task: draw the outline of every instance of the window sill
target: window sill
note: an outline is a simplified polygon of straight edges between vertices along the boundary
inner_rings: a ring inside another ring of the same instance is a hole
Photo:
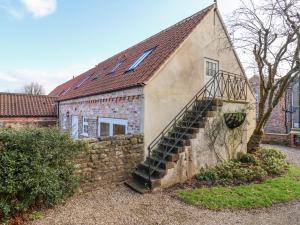
[[[124,72],[125,74],[130,73],[135,71],[135,69],[129,69]]]
[[[86,133],[82,133],[81,136],[87,137],[90,136]]]

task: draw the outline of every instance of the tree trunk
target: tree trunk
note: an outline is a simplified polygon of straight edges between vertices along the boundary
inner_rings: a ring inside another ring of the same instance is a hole
[[[260,145],[263,135],[263,132],[261,130],[257,130],[255,129],[247,145],[247,152],[250,153],[254,153]]]
[[[259,113],[258,120],[256,123],[256,127],[249,140],[247,144],[247,152],[250,153],[254,153],[260,145],[263,137],[263,127],[264,127],[272,112],[273,108],[268,108],[268,109],[264,114],[265,108],[265,104],[259,104]]]

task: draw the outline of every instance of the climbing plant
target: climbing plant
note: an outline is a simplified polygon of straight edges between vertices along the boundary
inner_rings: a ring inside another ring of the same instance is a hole
[[[216,158],[220,161],[233,158],[237,153],[240,148],[242,148],[242,145],[246,144],[246,142],[244,134],[247,128],[249,122],[246,120],[237,127],[233,129],[229,128],[226,124],[224,116],[224,113],[219,112],[218,116],[214,120],[210,122],[206,130],[205,134],[206,138],[207,136],[209,149],[214,152]],[[248,106],[238,111],[232,112],[238,115],[242,115],[247,114]],[[222,153],[219,149],[221,148],[226,150]]]

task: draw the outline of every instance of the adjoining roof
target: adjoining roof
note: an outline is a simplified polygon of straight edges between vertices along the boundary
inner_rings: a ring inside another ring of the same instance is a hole
[[[55,102],[57,99],[56,97],[42,96],[35,96],[26,94],[8,93],[0,93],[0,117],[56,117],[56,111]]]
[[[50,96],[59,96],[58,100],[60,101],[87,96],[94,95],[126,88],[142,85],[154,75],[155,73],[188,36],[201,21],[210,10],[214,8],[214,4],[213,4],[197,13],[145,40],[126,50],[121,52],[97,65],[96,67],[69,81],[59,86],[50,93]],[[152,48],[156,48],[135,70],[128,72],[127,70],[143,53]],[[126,60],[112,73],[110,73],[115,66],[121,61]],[[85,80],[79,87],[77,85]]]
[[[67,92],[71,90],[72,87],[76,87],[74,86],[79,83],[88,76],[89,73],[93,71],[93,69],[90,70],[66,82],[58,86],[53,90],[52,91],[48,96],[53,97],[59,97],[66,94]]]

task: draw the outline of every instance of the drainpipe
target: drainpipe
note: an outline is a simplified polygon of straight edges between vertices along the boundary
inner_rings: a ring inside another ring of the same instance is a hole
[[[289,133],[292,127],[292,122],[293,124],[292,117],[295,112],[294,108],[293,107],[293,98],[288,94],[292,94],[293,96],[293,86],[291,83],[291,86],[287,88],[286,93],[285,91],[284,104],[284,108],[281,110],[283,110],[285,114],[284,113],[285,119],[285,126],[286,134]],[[290,124],[291,126],[289,128],[288,123],[288,115],[290,116],[289,119]],[[288,107],[288,103],[289,101],[289,105]]]
[[[288,133],[288,129],[287,118],[287,110],[285,110],[285,123],[286,135]],[[286,91],[285,94],[285,109],[287,109],[287,103],[288,93],[287,95],[288,91]]]
[[[57,103],[57,115],[58,125],[59,127],[59,117],[60,119],[59,110],[59,100]]]
[[[298,96],[297,94],[298,98],[298,108],[297,106],[298,110],[298,124],[300,124],[300,83],[299,74],[297,78],[298,78]],[[298,127],[299,129],[299,126]]]

